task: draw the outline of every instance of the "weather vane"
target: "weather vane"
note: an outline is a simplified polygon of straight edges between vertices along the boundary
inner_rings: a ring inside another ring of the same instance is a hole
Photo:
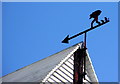
[[[70,38],[68,34],[67,37],[61,42],[64,43],[69,43],[69,39],[70,40],[82,34],[85,34],[85,36],[87,32],[96,28],[109,22],[109,18],[105,17],[104,16],[104,20],[101,20],[101,22],[98,21],[98,17],[101,13],[103,11],[99,10],[94,11],[91,15],[90,13],[90,18],[88,19],[94,18],[92,22],[91,23],[91,28],[88,29],[77,34],[71,37]],[[95,21],[98,25],[94,26],[93,24],[94,24]]]
[[[86,74],[87,76],[86,69],[86,48],[87,50],[86,43],[86,36],[87,32],[92,30],[109,22],[109,18],[105,17],[104,16],[104,20],[98,21],[98,17],[101,13],[103,11],[99,10],[97,10],[95,11],[90,14],[90,18],[89,19],[93,18],[93,21],[91,23],[91,28],[88,29],[77,34],[73,36],[69,37],[69,35],[67,35],[67,37],[61,42],[64,43],[69,43],[69,39],[70,40],[80,35],[84,34],[84,41],[83,45],[84,43],[83,47],[80,52],[81,52],[81,56],[74,56],[74,71],[73,80],[73,84],[83,84],[83,78],[91,84],[90,81],[87,80],[85,76]],[[94,24],[95,21],[97,24],[96,26],[92,25]]]

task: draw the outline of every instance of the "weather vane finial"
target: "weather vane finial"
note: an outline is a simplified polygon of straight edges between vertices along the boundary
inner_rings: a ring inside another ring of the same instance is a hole
[[[96,20],[96,24],[97,22],[99,26],[100,22],[98,21],[98,17],[101,13],[103,11],[99,10],[97,10],[95,11],[91,14],[90,13],[90,18],[88,19],[94,18],[94,19],[91,23],[91,27],[93,27],[93,24]]]
[[[85,34],[85,36],[87,32],[92,30],[96,28],[109,22],[109,18],[105,17],[104,16],[104,20],[101,20],[101,22],[98,21],[98,17],[101,13],[103,11],[99,10],[94,11],[91,15],[90,13],[90,18],[88,19],[94,18],[92,22],[91,23],[91,28],[88,29],[77,34],[71,37],[70,38],[68,34],[67,37],[61,42],[64,43],[69,43],[69,40],[74,38],[80,35]],[[93,26],[93,25],[94,21],[95,22],[99,25]]]

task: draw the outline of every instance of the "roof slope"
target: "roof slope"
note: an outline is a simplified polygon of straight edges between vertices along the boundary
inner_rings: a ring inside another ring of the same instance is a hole
[[[79,47],[80,49],[83,43],[79,43],[75,45],[64,50],[53,55],[39,61],[25,67],[14,72],[7,75],[3,77],[2,76],[2,81],[5,82],[38,82],[45,81],[47,78],[48,77],[64,62],[66,61],[64,60],[68,60],[71,55],[72,57],[72,55]],[[96,82],[98,81],[93,68],[92,63],[89,57],[89,55],[87,55],[87,64],[86,62],[87,66],[86,64],[87,68],[86,67],[88,75],[88,76],[92,82]]]
[[[2,80],[4,82],[38,82],[44,78],[57,64],[59,64],[62,59],[63,59],[70,53],[75,49],[79,48],[78,47],[76,44],[75,46],[73,46],[62,51],[46,58],[34,63],[23,68],[18,70],[3,77]]]

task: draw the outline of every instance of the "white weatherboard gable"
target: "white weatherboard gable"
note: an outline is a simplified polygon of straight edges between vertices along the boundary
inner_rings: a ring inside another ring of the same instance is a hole
[[[78,44],[80,45],[76,46],[76,48],[69,54],[67,55],[69,56],[67,56],[53,69],[52,70],[43,80],[42,82],[61,82],[59,81],[66,82],[73,82],[73,68],[74,62],[71,62],[68,60],[73,59],[74,61],[74,53],[78,48],[82,46],[83,45]],[[88,81],[85,80],[82,81],[85,82],[89,82],[87,81],[93,82],[97,82],[95,83],[98,84],[97,81],[98,83],[98,80],[93,67],[92,64],[92,63],[87,50],[86,49],[87,53],[86,62],[86,67],[87,75],[85,76]],[[68,74],[66,75],[67,72],[65,71],[67,70],[67,71],[72,73],[69,75]],[[63,65],[66,64],[67,66]],[[72,68],[69,68],[70,66]],[[64,68],[65,68],[67,69],[65,70]],[[68,65],[69,67],[67,67]]]
[[[54,68],[46,77],[42,82],[46,82],[46,80],[51,76],[49,75],[53,75],[51,74],[58,69],[70,56],[80,47],[78,46],[76,46],[74,50],[67,55],[69,56],[67,56]]]
[[[61,82],[61,81],[57,79],[52,75],[56,75],[55,76],[60,78],[64,82],[68,82],[66,81],[72,82],[73,80],[73,67],[74,61],[73,63],[74,57],[73,58],[74,54],[74,53],[79,47],[80,49],[83,43],[79,43],[75,45],[55,54],[46,58],[36,62],[32,64],[18,70],[14,72],[2,77],[2,81],[5,82],[54,82],[54,81]],[[88,75],[85,77],[89,80],[93,82],[98,82],[98,80],[95,73],[94,69],[92,65],[92,63],[88,54],[87,52],[86,64],[86,68],[87,66],[86,70],[88,74]],[[69,71],[64,70],[65,67],[66,69],[66,66]],[[54,78],[54,80],[51,79],[50,77]],[[63,78],[59,77],[62,76]],[[65,72],[65,74],[62,73]],[[71,74],[69,73],[70,71],[71,73]],[[60,71],[61,70],[63,71]],[[67,73],[67,76],[66,75]],[[66,79],[67,77],[67,80]]]

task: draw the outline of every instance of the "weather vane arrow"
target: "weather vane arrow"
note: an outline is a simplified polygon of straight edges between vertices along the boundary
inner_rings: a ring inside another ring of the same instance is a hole
[[[105,20],[101,20],[101,22],[98,21],[98,16],[99,16],[101,12],[102,11],[98,10],[96,11],[91,14],[90,15],[90,19],[93,18],[95,19],[91,22],[91,28],[88,29],[75,35],[71,37],[70,38],[68,34],[67,37],[61,42],[64,43],[69,43],[69,39],[70,40],[78,36],[88,32],[88,31],[92,30],[96,28],[109,22],[109,18],[104,17]],[[95,22],[95,20],[98,25],[94,26],[93,27],[93,23]]]

